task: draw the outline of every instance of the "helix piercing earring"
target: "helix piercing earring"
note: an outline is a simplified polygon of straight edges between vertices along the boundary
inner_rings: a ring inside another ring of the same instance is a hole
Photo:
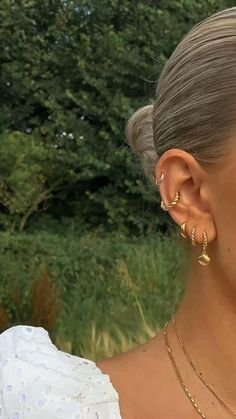
[[[170,203],[165,205],[163,201],[161,201],[161,208],[165,211],[167,211],[172,207],[176,205],[180,197],[180,193],[178,192],[176,192],[174,199]],[[164,177],[164,173],[162,171],[161,176],[159,181],[158,182],[157,178],[155,182],[158,187],[159,187]]]
[[[177,191],[175,195],[175,198],[168,204],[164,204],[163,200],[162,202],[161,200],[161,208],[165,211],[167,211],[172,207],[176,205],[180,198],[180,192]]]
[[[202,234],[203,239],[202,246],[202,252],[200,256],[198,258],[198,262],[203,266],[204,266],[208,265],[211,259],[210,258],[206,251],[207,251],[208,242],[207,233],[204,231]]]
[[[193,229],[192,230],[191,234],[190,238],[191,236],[192,245],[195,246],[196,246],[195,234],[196,232],[196,227],[195,225]]]
[[[186,239],[188,239],[188,236],[186,232],[186,222],[184,222],[181,226],[181,236]]]
[[[157,178],[155,182],[158,187],[160,186],[160,184],[162,181],[164,177],[164,173],[162,172],[159,182],[158,182]]]

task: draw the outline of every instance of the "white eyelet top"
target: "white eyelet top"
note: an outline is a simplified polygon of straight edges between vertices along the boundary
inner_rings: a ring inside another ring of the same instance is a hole
[[[94,361],[71,355],[57,349],[53,344],[46,330],[40,327],[24,326],[13,326],[0,335],[0,419],[120,419],[119,397],[110,380],[109,375],[103,373],[96,365]]]

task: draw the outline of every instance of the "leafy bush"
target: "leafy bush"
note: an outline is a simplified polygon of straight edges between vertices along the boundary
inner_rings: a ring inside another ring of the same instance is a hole
[[[7,190],[10,202],[18,198],[9,210],[4,193],[0,193],[0,202],[8,215],[12,227],[12,217],[16,219],[14,227],[24,229],[29,223],[38,226],[39,216],[31,217],[40,210],[59,220],[65,216],[76,217],[79,224],[91,228],[102,226],[109,231],[116,229],[126,232],[154,231],[165,223],[166,219],[159,209],[159,196],[146,187],[146,183],[140,175],[140,170],[124,143],[124,126],[129,115],[138,107],[146,104],[153,95],[157,78],[163,65],[184,33],[188,31],[193,24],[217,10],[236,5],[233,0],[173,0],[169,1],[139,0],[34,0],[0,0],[0,36],[1,58],[0,93],[0,121],[1,141],[5,137],[1,150],[11,146],[13,136],[17,134],[19,141],[14,154],[3,153],[6,158],[5,165],[0,165],[0,173],[4,177],[7,164],[22,159],[22,169],[21,192],[12,188]],[[44,191],[56,184],[45,201],[39,202],[30,188],[25,185],[26,180],[38,189]],[[34,160],[27,158],[26,136],[30,144],[36,140],[40,151]],[[13,169],[10,186],[19,185],[19,172]],[[43,176],[37,186],[34,181],[40,172]],[[0,188],[7,186],[3,181]]]
[[[107,235],[103,237],[91,234],[80,238],[70,233],[63,236],[41,232],[36,235],[0,233],[0,264],[1,268],[0,307],[10,314],[10,324],[29,323],[51,328],[52,336],[57,337],[59,343],[70,341],[71,352],[87,354],[91,348],[90,341],[93,328],[99,334],[108,334],[114,342],[119,342],[120,333],[133,345],[137,343],[137,335],[145,338],[150,331],[157,330],[175,309],[183,290],[183,283],[179,275],[183,260],[183,249],[174,235],[164,238],[160,235],[143,238],[128,238],[121,235]],[[105,352],[94,353],[96,346],[93,346],[93,356],[102,356]],[[60,315],[55,320],[55,313],[60,305]],[[55,308],[50,312],[49,308],[53,301]],[[45,306],[44,299],[50,302]],[[0,328],[5,328],[3,323]],[[121,348],[117,345],[116,350]]]

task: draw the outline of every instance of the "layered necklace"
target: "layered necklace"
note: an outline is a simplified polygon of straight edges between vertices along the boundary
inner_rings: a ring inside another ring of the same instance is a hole
[[[172,349],[171,348],[169,342],[167,328],[169,321],[165,325],[163,330],[166,349],[177,377],[187,397],[188,397],[194,408],[197,412],[203,419],[207,419],[207,417],[200,408],[188,388],[185,384],[180,373],[174,358]],[[184,346],[179,334],[176,324],[174,315],[172,318],[172,323],[174,330],[184,354],[191,367],[195,373],[200,379],[202,383],[203,383],[219,402],[223,408],[227,410],[227,411],[232,417],[236,417],[236,413],[231,409],[213,389],[205,379],[203,379],[202,375],[195,366],[189,354]]]

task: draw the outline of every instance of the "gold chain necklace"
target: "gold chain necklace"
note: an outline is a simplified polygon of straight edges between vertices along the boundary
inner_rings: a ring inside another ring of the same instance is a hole
[[[203,419],[207,419],[207,417],[201,410],[198,406],[195,400],[188,389],[184,383],[181,375],[178,369],[174,358],[172,353],[172,349],[170,347],[168,337],[167,328],[168,322],[167,322],[164,327],[163,334],[164,332],[164,338],[167,352],[169,356],[176,374],[179,381],[187,396],[191,402],[193,406],[198,413]]]
[[[179,341],[181,347],[187,359],[195,373],[196,373],[202,382],[209,390],[215,397],[220,403],[231,415],[232,416],[236,417],[236,413],[217,395],[213,389],[203,378],[201,374],[194,365],[193,362],[184,346],[179,334],[178,331],[175,321],[175,316],[172,317],[172,322],[175,333]]]

